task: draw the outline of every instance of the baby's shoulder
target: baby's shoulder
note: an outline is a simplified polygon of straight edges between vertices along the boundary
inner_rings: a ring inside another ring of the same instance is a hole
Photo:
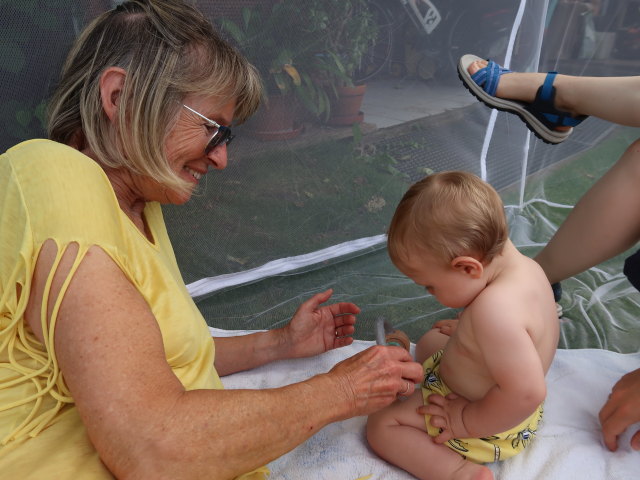
[[[474,319],[474,323],[486,325],[505,325],[520,326],[530,332],[547,328],[550,324],[557,323],[557,315],[555,303],[551,287],[546,276],[537,263],[533,266],[525,263],[522,267],[516,268],[509,272],[505,272],[501,277],[487,286],[476,298],[471,304]]]
[[[533,296],[543,295],[550,292],[550,284],[543,270],[535,260],[521,254],[516,257],[516,260],[509,264],[509,268],[502,270],[496,280],[487,287],[493,287],[492,295],[501,295],[508,294],[515,301],[525,301]]]
[[[537,283],[526,279],[522,280],[517,276],[513,278],[506,276],[494,281],[481,291],[467,308],[467,313],[474,318],[474,323],[495,324],[496,322],[503,323],[507,321],[514,323],[536,314],[540,307],[544,295],[540,287]],[[550,286],[546,285],[550,292]]]

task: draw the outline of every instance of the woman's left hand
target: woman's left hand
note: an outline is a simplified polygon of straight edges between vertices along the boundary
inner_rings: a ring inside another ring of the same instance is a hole
[[[299,307],[289,324],[282,329],[282,339],[286,344],[291,358],[307,357],[322,353],[332,349],[349,345],[353,342],[352,336],[355,330],[356,315],[361,311],[355,304],[348,302],[341,302],[323,306],[320,305],[329,300],[334,290],[329,289],[310,298]]]

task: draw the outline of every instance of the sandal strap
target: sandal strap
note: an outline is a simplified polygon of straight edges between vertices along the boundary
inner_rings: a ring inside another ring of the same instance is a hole
[[[555,108],[555,100],[556,90],[553,84],[558,72],[552,71],[547,74],[543,83],[537,91],[536,96],[533,102],[524,107],[547,127],[553,129],[559,126],[575,127],[588,117],[585,115],[574,117],[568,112],[561,111]]]
[[[511,72],[511,70],[504,68],[492,60],[488,60],[487,66],[481,69],[472,75],[471,78],[478,86],[482,87],[487,94],[494,97],[495,95],[500,78],[502,74]]]

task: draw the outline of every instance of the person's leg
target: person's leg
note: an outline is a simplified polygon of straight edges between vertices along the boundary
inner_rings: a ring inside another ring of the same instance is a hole
[[[552,284],[581,272],[630,248],[640,239],[640,217],[637,213],[640,206],[640,190],[637,186],[640,181],[640,140],[631,145],[616,164],[583,196],[548,244],[535,258],[542,266]],[[636,127],[640,126],[640,76],[622,77],[585,77],[566,75],[556,75],[553,85],[556,91],[554,104],[558,110],[570,112],[574,115],[590,115],[619,124]],[[544,81],[547,73],[523,73],[513,72],[501,75],[494,95],[500,98],[528,103],[533,101],[540,86]],[[472,62],[468,70],[471,75],[486,66],[487,61]]]
[[[557,282],[583,271],[632,247],[640,238],[640,140],[636,140],[625,152],[617,163],[601,178],[587,192],[579,201],[549,242],[535,258],[545,271],[551,283]]]
[[[463,479],[484,480],[493,479],[492,473],[487,467],[464,460],[461,456],[444,445],[436,444],[426,431],[425,417],[416,413],[416,408],[423,404],[422,391],[416,391],[404,401],[398,401],[386,408],[370,416],[367,423],[367,439],[372,449],[381,457],[393,464],[407,471],[419,479]]]
[[[555,78],[553,85],[556,90],[555,107],[560,110],[570,112],[575,115],[586,115],[593,116],[618,124],[636,127],[640,126],[640,76],[618,77],[584,77],[558,74]],[[529,103],[533,102],[537,91],[544,81],[547,73],[525,73],[513,72],[501,75],[496,92],[496,96],[504,99],[515,100]],[[479,61],[471,64],[468,71],[471,75],[487,65],[487,61]]]

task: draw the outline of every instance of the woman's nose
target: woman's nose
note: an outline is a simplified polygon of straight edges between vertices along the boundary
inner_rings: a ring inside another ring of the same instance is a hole
[[[226,144],[222,144],[217,146],[208,152],[207,156],[211,163],[213,168],[221,170],[226,168],[228,159],[227,156],[227,148]]]

